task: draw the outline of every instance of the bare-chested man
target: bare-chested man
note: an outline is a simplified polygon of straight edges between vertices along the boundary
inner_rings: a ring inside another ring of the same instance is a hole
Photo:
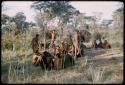
[[[80,35],[78,30],[74,30],[72,34],[72,53],[75,52],[75,56],[74,58],[75,60],[77,56],[79,53],[82,57],[81,53],[80,44]]]
[[[54,29],[51,33],[51,43],[49,47],[51,47],[49,48],[53,47],[55,39],[56,39],[57,33]]]

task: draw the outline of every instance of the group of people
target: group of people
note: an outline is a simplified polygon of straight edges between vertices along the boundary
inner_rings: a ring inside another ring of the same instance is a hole
[[[111,46],[107,40],[106,39],[102,42],[101,38],[100,40],[99,38],[99,42],[98,45],[95,39],[93,43],[93,48],[101,48],[106,49],[111,48]]]
[[[48,47],[49,47],[50,51],[44,50],[41,52],[40,51],[40,47],[41,47],[39,43],[39,34],[35,34],[37,35],[32,39],[32,47],[34,55],[33,54],[32,60],[33,64],[37,66],[37,65],[41,64],[39,65],[43,68],[45,67],[50,69],[51,68],[57,69],[62,68],[67,66],[67,63],[71,64],[72,66],[74,63],[73,64],[74,60],[72,56],[68,54],[67,50],[68,50],[67,44],[62,40],[60,43],[60,45],[55,45],[55,42],[54,44],[57,34],[57,33],[54,29],[51,33],[51,41]],[[44,66],[43,64],[44,61]]]
[[[66,42],[63,40],[61,40],[60,45],[55,45],[55,41],[57,37],[58,33],[57,34],[56,30],[52,30],[50,34],[51,34],[51,42],[49,44],[45,43],[49,46],[47,46],[50,51],[45,50],[41,53],[39,52],[40,50],[39,38],[39,34],[35,34],[37,35],[32,39],[32,47],[34,55],[33,58],[33,63],[35,62],[37,65],[39,61],[39,63],[40,63],[44,61],[44,65],[45,63],[47,67],[52,67],[58,69],[60,64],[63,68],[63,63],[67,64],[66,63],[65,61],[68,61],[68,63],[73,64],[74,64],[74,62],[80,55],[80,57],[84,57],[84,47],[81,43],[81,40],[79,40],[83,38],[83,41],[85,41],[85,38],[83,34],[78,31],[74,30],[71,35],[71,41],[72,41],[71,45],[68,45],[67,42]],[[95,39],[92,45],[92,48],[111,48],[111,45],[107,42],[109,41],[105,40],[104,41],[103,43],[101,39],[100,38],[98,45]],[[42,46],[44,45],[43,43]],[[43,63],[42,66],[43,68]],[[66,59],[68,60],[65,60]],[[65,68],[65,65],[64,66]]]

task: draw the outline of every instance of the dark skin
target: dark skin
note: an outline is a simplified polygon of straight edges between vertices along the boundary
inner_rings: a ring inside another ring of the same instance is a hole
[[[46,41],[46,46],[45,46],[48,50],[50,43],[50,42],[47,43]],[[40,45],[42,49],[44,47],[44,43],[42,43]]]
[[[48,70],[53,69],[54,64],[52,63],[54,63],[53,60],[54,57],[49,53],[49,52],[45,51],[41,53],[34,53],[33,57],[32,58],[32,63],[36,66],[42,66],[40,67],[44,70],[47,69]]]
[[[61,52],[62,54],[66,54],[68,52],[68,48],[67,43],[66,43],[63,41],[62,40],[60,46]]]
[[[68,67],[69,63],[70,65],[74,65],[74,60],[72,56],[67,53],[67,54],[62,53],[61,51],[62,51],[60,47],[58,45],[56,48],[54,62],[54,69],[59,70],[63,68]]]
[[[55,56],[59,58],[60,58],[61,52],[61,50],[59,46],[57,46],[55,50]]]
[[[104,48],[111,48],[111,47],[107,40],[104,40],[103,47]]]
[[[92,47],[95,48],[97,48],[97,45],[96,40],[94,40],[93,45]]]
[[[103,48],[103,44],[101,39],[99,39],[99,43],[98,46],[99,48]]]
[[[38,44],[39,38],[38,40],[39,36],[37,33],[36,35],[32,40],[32,44],[31,42],[32,45],[33,53],[37,53],[35,52],[39,51],[39,42]]]
[[[50,47],[53,47],[53,45],[57,35],[57,33],[54,29],[51,33],[51,42]]]
[[[59,70],[60,69],[59,65],[62,64],[62,63],[61,50],[59,46],[55,47],[54,48],[54,69]]]

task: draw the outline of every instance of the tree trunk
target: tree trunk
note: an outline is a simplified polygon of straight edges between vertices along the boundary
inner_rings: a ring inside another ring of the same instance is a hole
[[[61,24],[61,39],[63,36],[63,28]]]
[[[44,31],[44,51],[46,48],[46,26],[45,24]]]
[[[15,47],[14,43],[12,44],[13,46],[12,50],[15,51]]]
[[[59,32],[59,42],[61,39],[61,27],[60,26]],[[61,19],[59,19],[59,27],[60,25],[60,23]]]
[[[63,37],[63,23],[61,23],[61,19],[59,19],[60,29],[60,42]]]

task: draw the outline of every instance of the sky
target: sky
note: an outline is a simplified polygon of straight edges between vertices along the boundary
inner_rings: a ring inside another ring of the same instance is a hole
[[[118,8],[118,3],[120,2],[116,1],[118,2],[114,1],[99,1],[101,2],[97,1],[99,2],[95,1],[94,2],[90,1],[72,1],[70,4],[82,13],[86,13],[87,16],[89,16],[93,15],[93,12],[100,12],[104,13],[102,15],[102,19],[112,19],[112,15],[114,11]],[[8,9],[4,11],[1,12],[10,16],[14,16],[17,12],[24,12],[24,15],[25,13],[27,19],[26,20],[26,21],[30,21],[35,22],[34,18],[35,14],[34,10],[30,8],[30,5],[34,2],[30,1],[3,1],[5,2],[1,2],[5,4],[5,7],[9,8]]]

